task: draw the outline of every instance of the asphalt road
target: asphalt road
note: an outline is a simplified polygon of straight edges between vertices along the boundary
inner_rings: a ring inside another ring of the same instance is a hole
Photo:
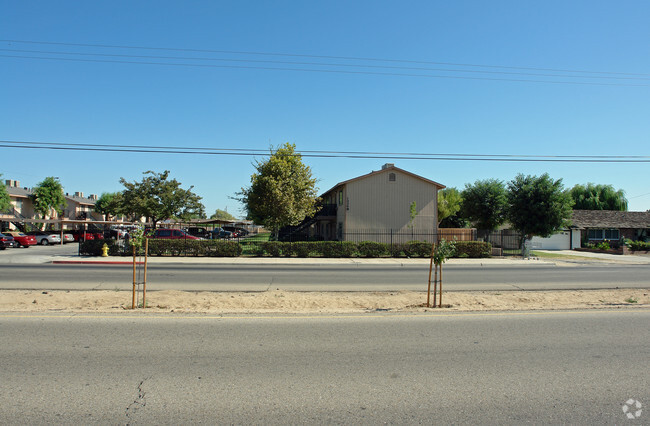
[[[0,363],[0,424],[298,424],[340,423],[345,424],[454,424],[647,424],[650,417],[650,327],[650,310],[595,311],[564,312],[334,316],[314,317],[231,317],[120,315],[111,316],[55,315],[0,315]],[[638,400],[644,406],[639,418],[629,422],[622,407],[630,399]]]
[[[231,291],[264,291],[270,289],[305,291],[377,291],[422,290],[428,281],[428,266],[422,265],[401,266],[397,264],[385,265],[338,264],[330,265],[257,265],[199,264],[152,264],[148,268],[147,286],[151,290]],[[650,288],[650,265],[589,265],[562,267],[551,264],[541,264],[537,266],[516,267],[487,264],[483,266],[448,265],[444,267],[444,284],[447,291],[470,290],[509,290],[643,288]],[[88,290],[93,289],[128,289],[132,286],[133,274],[132,265],[117,265],[1,264],[0,269],[0,289]],[[137,280],[142,282],[143,276],[139,275]]]

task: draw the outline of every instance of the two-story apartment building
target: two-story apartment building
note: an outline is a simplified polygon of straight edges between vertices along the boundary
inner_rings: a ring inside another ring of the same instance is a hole
[[[400,242],[414,239],[434,241],[437,230],[437,192],[446,186],[394,166],[389,162],[379,170],[338,183],[332,188],[321,195],[323,207],[311,221],[308,233],[311,237],[327,240]]]

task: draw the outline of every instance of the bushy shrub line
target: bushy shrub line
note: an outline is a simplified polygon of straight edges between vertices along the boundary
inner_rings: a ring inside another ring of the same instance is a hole
[[[650,250],[650,242],[638,241],[626,240],[625,243],[629,246],[632,251],[646,251]]]
[[[258,245],[255,254],[259,256],[282,257],[289,257],[293,256],[302,257],[324,257],[328,258],[349,257],[363,257],[367,258],[390,257],[406,257],[413,258],[418,257],[423,258],[431,256],[432,247],[431,243],[415,241],[389,244],[367,241],[357,243],[353,242],[320,241],[316,242],[289,242],[269,241]],[[491,243],[476,241],[457,241],[456,246],[456,253],[454,257],[478,258],[491,256]]]
[[[148,252],[150,256],[199,256],[222,257],[239,257],[242,253],[242,246],[236,242],[232,241],[212,240],[162,240],[150,239],[148,245]],[[98,240],[80,243],[79,253],[83,255],[100,256],[102,252],[102,248],[105,242],[109,247],[109,256],[133,255],[132,247],[127,244],[123,246],[117,244],[116,240]],[[143,254],[143,249],[139,249],[138,254]]]
[[[390,244],[367,241],[357,243],[353,242],[321,241],[307,242],[290,242],[268,241],[252,245],[249,252],[259,256],[282,257],[311,257],[342,258],[361,257],[368,258],[391,257],[425,258],[430,256],[432,247],[431,243],[417,241]],[[149,256],[198,256],[221,257],[237,257],[242,255],[243,245],[233,241],[213,240],[177,240],[149,239]],[[81,255],[100,256],[105,242],[109,247],[109,256],[132,255],[132,248],[127,245],[123,247],[117,244],[115,240],[97,241],[88,241],[81,243],[79,251]],[[475,258],[490,257],[491,249],[490,243],[475,241],[456,241],[456,257]]]

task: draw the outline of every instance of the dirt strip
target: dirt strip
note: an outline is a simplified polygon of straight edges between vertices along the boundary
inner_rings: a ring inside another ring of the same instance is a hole
[[[212,314],[243,313],[290,313],[294,314],[317,313],[353,313],[382,311],[401,312],[425,312],[434,310],[426,307],[426,292],[294,292],[277,290],[257,293],[162,291],[149,291],[146,296],[147,312],[202,313]],[[443,292],[443,311],[490,311],[617,308],[650,307],[650,289],[618,289],[614,290],[526,291]],[[132,293],[128,291],[37,291],[5,290],[0,292],[0,312],[28,312],[35,313],[58,312],[95,312],[99,313],[116,312],[131,312]],[[142,305],[142,297],[139,293],[136,304]]]

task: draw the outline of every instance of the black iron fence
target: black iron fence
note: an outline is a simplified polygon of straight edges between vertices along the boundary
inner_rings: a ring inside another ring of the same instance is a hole
[[[490,243],[492,256],[516,256],[521,255],[521,235],[511,230],[493,231],[484,231],[473,229],[442,229],[437,232],[425,231],[413,229],[403,230],[388,230],[383,231],[371,230],[359,230],[341,233],[339,239],[327,243],[343,245],[369,242],[385,244],[389,253],[396,253],[407,245],[415,243],[434,243],[442,240],[462,242],[477,241]],[[225,253],[229,256],[234,255],[260,255],[269,250],[265,245],[266,241],[257,238],[242,237],[233,239],[213,240],[192,240],[188,239],[170,240],[151,240],[152,255],[200,256],[207,255],[219,256]],[[108,240],[111,255],[129,255],[133,252],[129,245],[122,240]],[[298,247],[302,243],[308,241],[326,241],[322,238],[307,237],[303,234],[289,234],[283,243],[289,244],[287,252],[293,252],[290,244],[295,243]],[[104,241],[100,240],[80,248],[80,254],[93,254],[99,250]]]

